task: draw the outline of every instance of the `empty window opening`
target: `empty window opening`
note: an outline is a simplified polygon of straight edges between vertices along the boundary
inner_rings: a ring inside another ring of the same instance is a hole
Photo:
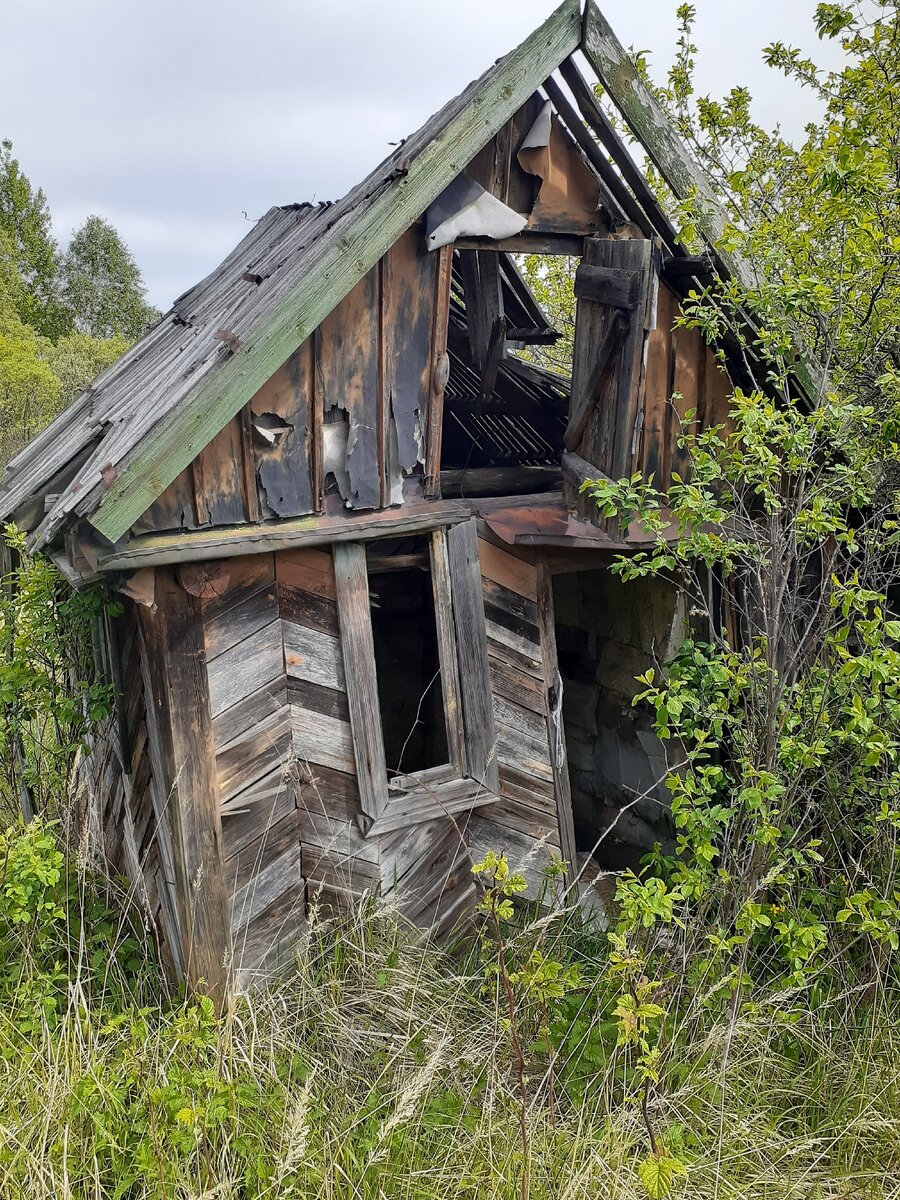
[[[449,755],[438,639],[428,542],[426,538],[371,543],[367,551],[371,616],[378,691],[386,761],[389,777],[412,774],[448,763]]]
[[[450,369],[444,400],[441,470],[441,486],[444,497],[519,494],[553,490],[561,485],[559,470],[569,406],[574,304],[571,282],[577,260],[568,256],[530,256],[520,267],[510,254],[489,250],[455,252],[448,333]]]

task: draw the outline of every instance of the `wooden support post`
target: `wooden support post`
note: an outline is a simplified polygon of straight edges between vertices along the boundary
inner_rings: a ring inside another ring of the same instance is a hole
[[[468,775],[493,792],[499,791],[499,769],[494,738],[494,725],[481,575],[475,518],[448,529],[447,536],[463,713]]]
[[[447,349],[454,246],[449,245],[438,249],[438,263],[435,285],[436,289],[432,335],[432,362],[428,403],[425,470],[425,496],[430,499],[440,497],[440,478],[443,423],[444,393],[449,379],[450,364]]]
[[[503,305],[499,258],[496,252],[476,250],[460,251],[460,268],[463,284],[469,345],[474,367],[483,376],[487,367],[498,323],[503,321]]]
[[[551,764],[556,802],[561,854],[568,865],[567,876],[570,886],[574,881],[577,871],[577,860],[570,781],[568,773],[567,753],[563,720],[563,686],[557,655],[551,572],[546,557],[542,556],[537,565],[537,611],[545,691]]]
[[[505,317],[501,315],[495,321],[490,337],[486,359],[482,375],[478,400],[476,406],[476,412],[480,415],[485,404],[493,394],[501,361],[505,355],[506,347],[506,322]]]
[[[374,821],[383,813],[388,799],[387,772],[376,674],[365,546],[356,542],[335,545],[333,549],[338,615],[360,802],[363,812]]]
[[[160,762],[166,778],[160,781],[166,796],[172,842],[186,981],[189,990],[204,992],[221,1008],[225,1002],[230,982],[231,937],[223,863],[221,824],[200,601],[183,590],[169,569],[156,570],[155,609],[138,608],[146,657],[145,666],[151,692],[145,702],[154,709]]]

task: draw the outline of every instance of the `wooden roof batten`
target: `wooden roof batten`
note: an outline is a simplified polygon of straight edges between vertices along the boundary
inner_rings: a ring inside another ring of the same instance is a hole
[[[630,221],[661,241],[677,270],[676,291],[717,273],[752,288],[758,281],[752,265],[738,252],[720,247],[729,220],[707,177],[692,158],[593,0],[565,0],[532,35],[434,115],[345,197],[333,204],[273,207],[209,276],[178,299],[168,314],[10,463],[0,487],[0,518],[11,515],[41,491],[56,493],[31,538],[32,550],[50,545],[82,517],[118,552],[130,527],[252,397],[531,96],[542,89],[601,184],[601,197],[615,223]],[[677,200],[699,197],[697,223],[710,248],[708,259],[689,259],[672,224],[572,57],[579,49]],[[795,373],[807,395],[821,385],[812,367],[801,360]],[[557,70],[569,91],[569,96],[552,76]]]

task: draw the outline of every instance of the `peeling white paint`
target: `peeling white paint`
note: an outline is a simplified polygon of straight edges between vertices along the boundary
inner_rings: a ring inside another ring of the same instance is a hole
[[[350,477],[346,467],[349,437],[349,421],[345,419],[339,422],[327,423],[323,425],[323,478],[331,474],[335,477],[340,495],[347,500],[351,493]]]
[[[519,150],[548,147],[550,141],[551,131],[552,103],[548,100],[544,105],[540,113],[527,134],[521,145]]]

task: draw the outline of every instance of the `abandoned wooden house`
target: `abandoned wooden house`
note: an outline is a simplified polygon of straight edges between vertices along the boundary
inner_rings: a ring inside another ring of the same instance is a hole
[[[273,207],[213,273],[178,299],[156,326],[8,465],[0,493],[0,512],[29,531],[32,547],[51,556],[75,588],[100,580],[122,601],[122,615],[106,618],[98,643],[119,701],[115,719],[99,732],[86,769],[98,844],[150,913],[171,970],[216,991],[271,967],[303,929],[311,905],[330,907],[375,888],[420,925],[446,929],[473,904],[471,856],[493,847],[524,863],[533,888],[550,854],[574,865],[612,825],[596,856],[611,868],[631,863],[667,831],[659,744],[632,705],[634,675],[670,652],[682,633],[675,597],[659,584],[623,585],[608,570],[614,555],[642,543],[640,529],[624,538],[578,490],[583,479],[652,472],[659,484],[690,468],[677,444],[680,413],[693,408],[701,425],[726,420],[731,383],[713,347],[675,321],[688,290],[747,270],[736,254],[688,254],[595,91],[597,80],[676,197],[701,195],[710,246],[725,222],[712,194],[597,8],[566,0],[537,31],[442,109],[338,203]],[[516,265],[521,253],[574,256],[577,311],[570,377],[541,368],[521,352],[557,338]]]

